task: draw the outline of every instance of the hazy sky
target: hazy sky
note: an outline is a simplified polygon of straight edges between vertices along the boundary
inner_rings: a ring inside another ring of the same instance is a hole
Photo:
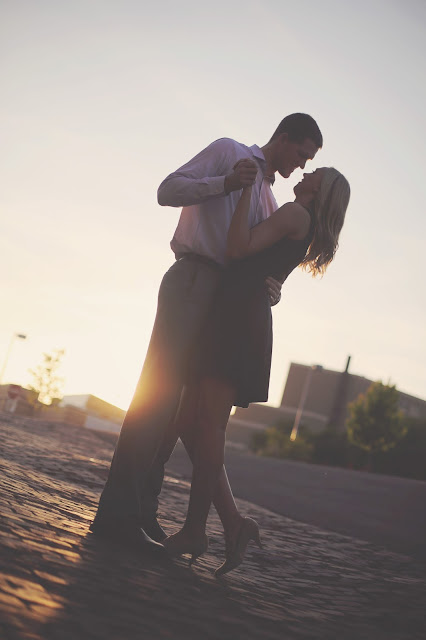
[[[331,164],[348,176],[353,192],[337,257],[322,281],[297,270],[285,285],[281,302],[274,310],[274,352],[269,402],[278,404],[290,362],[315,363],[342,370],[348,354],[352,355],[351,372],[396,384],[399,389],[426,398],[426,341],[424,265],[426,182],[424,174],[426,91],[426,4],[420,0],[297,1],[157,2],[147,8],[142,0],[37,0],[3,0],[0,6],[1,223],[0,244],[1,313],[0,318],[0,367],[13,333],[26,332],[28,340],[14,342],[4,382],[28,383],[28,368],[38,365],[43,352],[64,347],[65,393],[92,393],[125,408],[131,399],[150,336],[160,278],[174,260],[168,245],[179,217],[179,209],[158,207],[155,191],[163,178],[216,138],[227,136],[248,144],[265,144],[283,116],[296,111],[308,112],[317,119],[324,136],[324,147],[307,169]],[[279,204],[290,199],[301,170],[285,181],[278,176],[274,189]]]

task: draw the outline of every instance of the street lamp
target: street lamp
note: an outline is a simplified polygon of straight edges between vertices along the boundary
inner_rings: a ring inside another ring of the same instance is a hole
[[[320,365],[312,365],[310,367],[304,383],[299,403],[290,437],[290,441],[295,441],[297,436],[300,423],[306,401],[310,386],[313,372],[316,371],[320,371],[324,368]]]
[[[7,365],[10,355],[14,340],[17,339],[25,340],[28,337],[24,334],[20,333],[14,333],[11,338],[9,345],[3,365],[0,376],[0,384],[2,384],[3,378]]]

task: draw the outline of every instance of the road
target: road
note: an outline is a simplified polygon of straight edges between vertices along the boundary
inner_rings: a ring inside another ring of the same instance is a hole
[[[390,550],[420,558],[426,559],[426,482],[291,461],[260,457],[227,447],[226,462],[229,477],[235,496],[251,502],[297,521],[308,523],[325,529],[378,544]],[[190,478],[191,468],[182,445],[179,443],[170,459],[167,471]]]

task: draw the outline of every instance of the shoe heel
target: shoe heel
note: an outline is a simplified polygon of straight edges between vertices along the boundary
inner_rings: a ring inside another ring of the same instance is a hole
[[[255,542],[258,547],[258,548],[263,549],[263,545],[260,536],[259,531],[256,531],[253,537],[253,541]]]
[[[246,521],[248,523],[250,531],[250,540],[254,541],[257,546],[261,549],[263,549],[262,540],[261,542],[260,534],[260,530],[258,525],[256,521],[249,518],[247,518]]]
[[[199,555],[197,554],[193,554],[189,560],[189,567],[192,567],[193,565],[199,557]]]

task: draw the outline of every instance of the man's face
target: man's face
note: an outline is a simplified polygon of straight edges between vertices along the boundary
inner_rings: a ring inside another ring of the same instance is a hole
[[[278,140],[276,160],[276,169],[283,178],[288,178],[296,168],[304,168],[307,161],[314,158],[318,149],[316,145],[310,138],[306,138],[302,143],[289,141],[287,134],[282,134]]]

